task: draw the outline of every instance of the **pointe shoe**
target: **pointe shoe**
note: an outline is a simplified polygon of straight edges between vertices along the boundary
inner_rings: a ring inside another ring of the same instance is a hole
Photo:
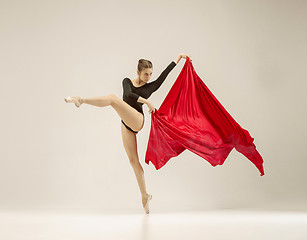
[[[152,196],[153,195],[149,194],[148,195],[147,201],[144,207],[144,209],[147,215],[148,213],[149,215],[149,202],[152,198]]]
[[[65,98],[64,97],[65,102],[70,103],[68,102],[72,102],[76,105],[75,106],[79,108],[82,103],[81,101],[80,103],[81,98],[77,99],[75,98],[77,97],[73,97],[69,96]]]

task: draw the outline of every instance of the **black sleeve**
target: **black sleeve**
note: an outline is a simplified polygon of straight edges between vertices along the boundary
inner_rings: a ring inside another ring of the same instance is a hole
[[[122,83],[124,94],[127,97],[129,97],[135,100],[136,102],[140,96],[137,94],[133,93],[130,85],[128,81],[131,81],[127,78],[124,78],[122,82]]]
[[[151,87],[150,85],[151,93],[152,93],[158,89],[162,84],[168,75],[171,70],[177,65],[173,60],[160,75],[156,80],[150,83]]]

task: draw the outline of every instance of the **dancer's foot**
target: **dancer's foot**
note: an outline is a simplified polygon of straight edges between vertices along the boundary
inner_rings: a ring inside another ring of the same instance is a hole
[[[80,105],[84,103],[84,99],[78,96],[74,96],[74,97],[69,96],[64,99],[67,103],[72,102],[74,103],[76,107],[80,107]]]
[[[142,196],[142,201],[143,207],[145,211],[146,214],[149,214],[149,203],[152,198],[152,195],[147,193],[143,195]]]

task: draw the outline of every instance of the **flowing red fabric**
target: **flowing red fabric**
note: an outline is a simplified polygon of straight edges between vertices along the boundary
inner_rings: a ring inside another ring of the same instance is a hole
[[[187,57],[185,64],[179,75],[159,109],[151,113],[151,128],[145,158],[147,165],[150,160],[157,170],[164,166],[168,162],[170,158],[177,156],[187,149],[205,159],[213,166],[222,165],[233,148],[249,159],[258,169],[263,177],[264,173],[263,166],[263,159],[256,149],[252,138],[247,130],[243,129],[232,117],[221,104],[196,73],[190,59]]]

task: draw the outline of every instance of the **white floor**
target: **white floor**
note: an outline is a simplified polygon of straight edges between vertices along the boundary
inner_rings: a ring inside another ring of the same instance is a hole
[[[277,240],[307,240],[307,212],[251,211],[225,210],[213,211],[166,213],[162,214],[152,213],[148,215],[144,214],[94,214],[66,213],[42,211],[22,211],[0,210],[0,240],[47,240],[51,239],[58,240],[68,240],[72,239],[77,240],[90,240],[99,239],[103,240],[116,239],[131,240],[174,239],[178,240],[185,239],[206,239],[210,240],[223,239],[242,239],[246,240],[250,239],[257,240],[262,239]]]

